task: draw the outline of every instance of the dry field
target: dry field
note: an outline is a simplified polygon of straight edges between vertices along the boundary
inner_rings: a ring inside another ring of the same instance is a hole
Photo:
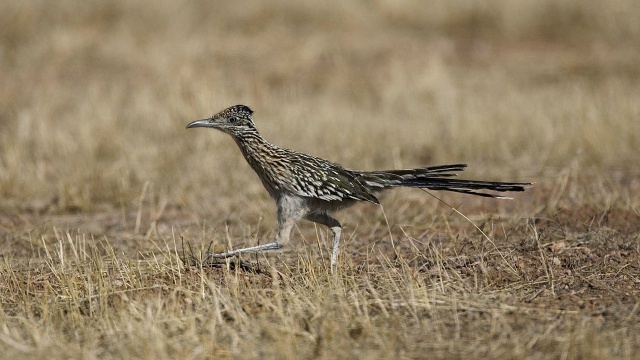
[[[637,0],[335,1],[308,2],[274,1],[184,2],[3,0],[0,7],[0,358],[125,358],[182,359],[219,358],[373,358],[640,359],[640,4]],[[204,266],[197,261],[204,251],[268,242],[275,230],[275,207],[229,137],[210,130],[185,130],[187,123],[239,102],[254,107],[256,124],[268,141],[330,159],[351,168],[366,169],[469,163],[464,178],[536,182],[535,187],[508,202],[441,193],[434,194],[469,218],[486,236],[455,211],[421,190],[395,190],[381,197],[383,206],[362,203],[337,215],[345,227],[338,274],[329,274],[329,231],[302,221],[295,230],[288,251]]]

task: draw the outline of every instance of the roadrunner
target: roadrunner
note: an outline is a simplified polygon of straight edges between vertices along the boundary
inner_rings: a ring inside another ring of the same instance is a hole
[[[464,170],[467,164],[459,164],[399,170],[367,171],[350,170],[324,159],[276,146],[266,141],[259,133],[252,119],[253,110],[243,105],[234,105],[208,118],[191,122],[186,128],[204,127],[217,129],[230,135],[237,144],[246,160],[257,174],[270,195],[277,203],[278,232],[273,242],[212,255],[213,258],[226,258],[245,253],[280,249],[289,242],[290,232],[297,221],[304,219],[329,227],[333,234],[333,249],[331,259],[331,270],[336,267],[342,225],[330,215],[334,211],[348,207],[358,201],[366,201],[376,204],[380,204],[375,194],[388,188],[399,187],[410,187],[449,191],[494,198],[506,198],[495,194],[477,191],[484,190],[499,192],[512,191],[524,191],[531,183],[493,182],[455,179],[455,172]]]

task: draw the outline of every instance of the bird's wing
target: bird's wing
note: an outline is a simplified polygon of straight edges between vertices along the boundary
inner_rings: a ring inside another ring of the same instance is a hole
[[[373,203],[380,204],[378,200],[367,187],[358,180],[355,174],[337,164],[315,157],[299,153],[297,153],[294,161],[291,162],[289,168],[290,175],[287,179],[281,186],[290,191],[300,196],[315,198],[327,201],[341,201],[351,199],[355,200],[368,201]]]

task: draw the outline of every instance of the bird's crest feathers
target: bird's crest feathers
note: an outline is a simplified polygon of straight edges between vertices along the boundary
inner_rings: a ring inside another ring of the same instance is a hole
[[[240,104],[239,105],[235,105],[225,109],[213,116],[216,117],[223,117],[236,116],[245,117],[245,118],[249,117],[253,114],[253,110],[251,110],[248,106]]]

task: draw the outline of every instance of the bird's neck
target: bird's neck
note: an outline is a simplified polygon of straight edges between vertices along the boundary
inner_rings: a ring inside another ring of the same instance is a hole
[[[257,171],[256,166],[260,166],[260,164],[264,164],[267,159],[263,158],[275,150],[277,151],[277,147],[267,141],[259,134],[257,130],[252,130],[250,131],[245,131],[240,134],[236,134],[233,138],[240,149],[245,158],[253,168]]]

